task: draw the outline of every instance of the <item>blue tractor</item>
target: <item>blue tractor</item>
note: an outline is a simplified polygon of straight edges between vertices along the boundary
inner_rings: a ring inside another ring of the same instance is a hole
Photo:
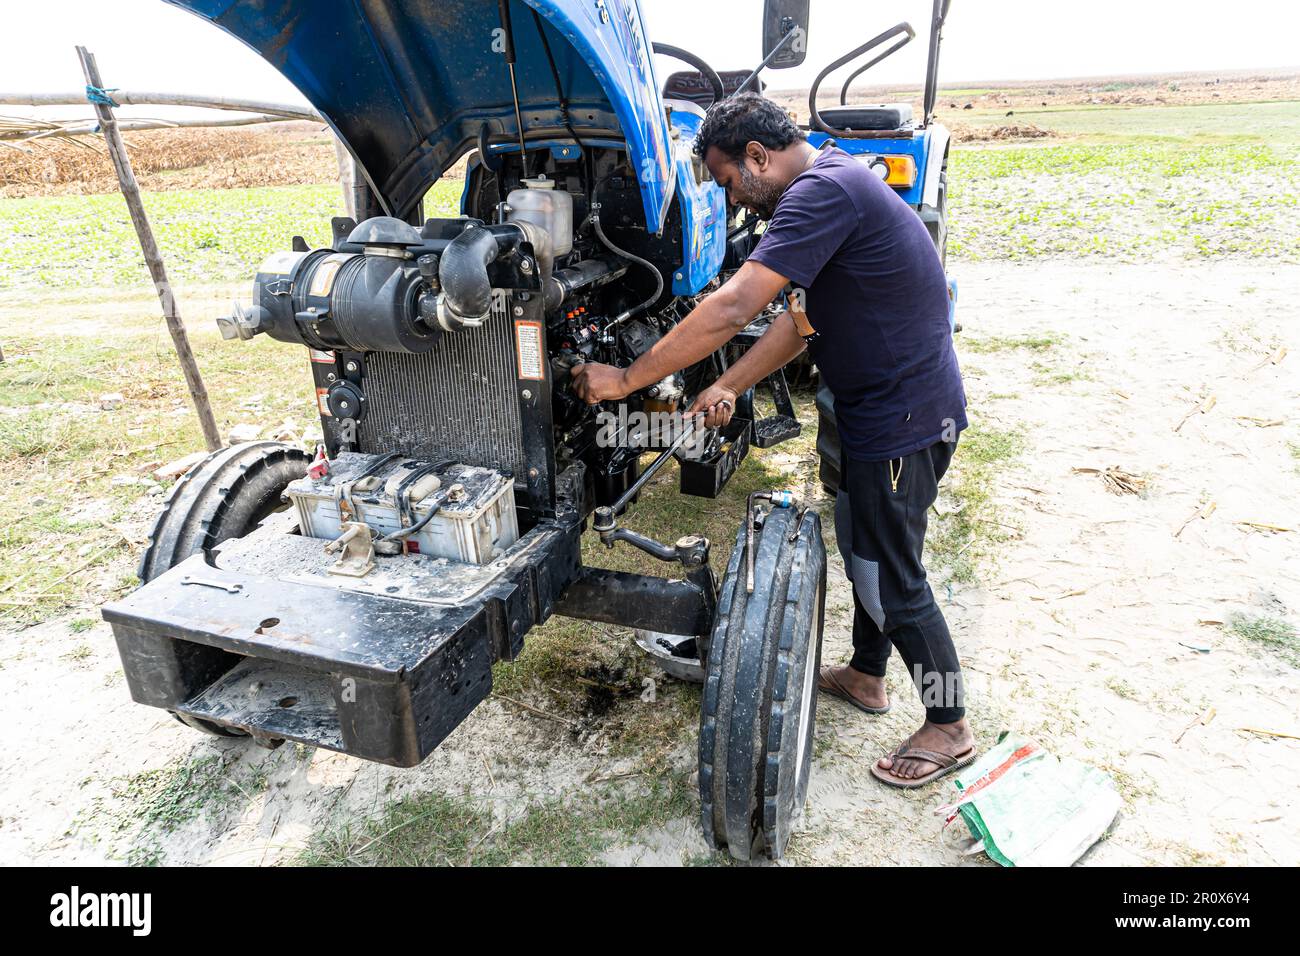
[[[351,216],[333,219],[329,245],[313,249],[299,237],[260,266],[250,301],[217,320],[224,338],[288,342],[304,351],[326,438],[315,456],[273,441],[239,444],[208,456],[173,486],[140,561],[141,587],[107,608],[133,699],[168,711],[196,730],[271,747],[292,740],[398,766],[419,764],[492,690],[492,663],[521,654],[529,630],[556,614],[627,626],[665,671],[702,684],[699,766],[701,822],[707,840],[740,859],[782,855],[808,792],[827,559],[818,516],[782,489],[752,494],[720,578],[710,564],[711,542],[685,527],[674,541],[658,541],[629,527],[639,491],[671,459],[679,462],[681,493],[717,497],[751,446],[788,435],[788,413],[757,421],[739,415],[721,432],[679,414],[726,366],[727,349],[621,402],[589,408],[568,387],[572,365],[591,360],[626,366],[675,325],[744,254],[753,224],[738,223],[691,148],[704,109],[688,96],[664,96],[652,64],[657,48],[696,64],[678,88],[726,96],[724,80],[692,54],[651,44],[634,0],[170,0],[240,39],[284,73],[319,111],[354,158],[359,183]],[[903,107],[813,112],[816,133],[866,147],[943,238],[940,128],[911,122]],[[764,64],[772,69],[801,59],[809,5],[768,0]],[[583,534],[608,547],[633,547],[668,565],[668,575],[634,574],[584,564]],[[469,153],[459,216],[426,218],[422,199],[442,174]],[[935,38],[926,100],[932,105]]]

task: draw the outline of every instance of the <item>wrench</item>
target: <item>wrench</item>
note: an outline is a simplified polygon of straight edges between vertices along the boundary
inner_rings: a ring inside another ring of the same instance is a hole
[[[215,588],[223,590],[233,594],[239,594],[243,589],[243,583],[229,583],[213,579],[200,578],[189,575],[185,575],[181,581],[181,585],[197,585]]]

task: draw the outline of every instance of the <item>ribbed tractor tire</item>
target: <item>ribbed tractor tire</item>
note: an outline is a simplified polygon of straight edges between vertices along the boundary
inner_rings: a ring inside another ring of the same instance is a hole
[[[302,450],[286,444],[268,441],[241,444],[218,450],[191,468],[172,488],[151,531],[138,568],[140,581],[147,583],[194,554],[206,553],[224,540],[246,534],[282,505],[282,496],[289,482],[304,475],[311,459]]]
[[[237,445],[215,451],[184,474],[172,488],[151,531],[136,573],[145,584],[196,553],[207,553],[220,542],[246,534],[282,505],[283,492],[290,482],[304,475],[312,459],[302,450],[278,442],[256,442]],[[244,732],[195,717],[172,712],[178,721],[196,730],[222,737],[247,737]]]
[[[826,586],[826,557],[819,516],[809,511],[801,516],[792,508],[772,509],[755,535],[754,593],[746,593],[745,530],[741,528],[724,578],[706,663],[699,742],[699,780],[702,828],[709,844],[739,860],[781,859],[805,804],[810,776]]]

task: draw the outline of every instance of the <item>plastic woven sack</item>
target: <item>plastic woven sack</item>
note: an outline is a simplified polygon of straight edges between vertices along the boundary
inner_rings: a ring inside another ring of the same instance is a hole
[[[1069,866],[1105,833],[1123,804],[1111,776],[1096,768],[1068,758],[1057,758],[1026,738],[1004,733],[998,744],[957,776],[958,800],[936,812],[946,815],[945,826],[959,815],[990,858],[1005,866]]]

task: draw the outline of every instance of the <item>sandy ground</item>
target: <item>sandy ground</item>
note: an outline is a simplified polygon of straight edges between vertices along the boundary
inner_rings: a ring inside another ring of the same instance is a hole
[[[1280,344],[1300,353],[1295,331],[1300,267],[1229,264],[1146,266],[954,264],[966,339],[1051,332],[1066,340],[1044,353],[1013,349],[963,355],[975,420],[1024,433],[1026,452],[997,478],[996,498],[1013,540],[979,587],[935,585],[967,668],[970,717],[985,747],[1007,728],[1110,771],[1126,803],[1112,831],[1084,860],[1089,864],[1300,863],[1300,832],[1290,809],[1300,781],[1300,742],[1241,731],[1246,727],[1300,734],[1297,669],[1219,628],[1233,612],[1300,615],[1300,531],[1268,532],[1240,522],[1300,528],[1300,466],[1286,445],[1299,439],[1291,414],[1300,399],[1300,355],[1257,367]],[[471,795],[504,819],[530,800],[575,793],[593,776],[617,774],[623,764],[558,726],[489,699],[418,769],[401,771],[288,745],[272,753],[204,737],[127,698],[110,632],[102,623],[77,634],[64,619],[33,628],[1,642],[0,863],[110,862],[142,849],[124,778],[191,758],[217,758],[239,791],[155,840],[149,850],[170,863],[267,864],[289,860],[321,826],[371,814],[402,793],[432,790]],[[789,849],[791,863],[962,864],[956,826],[944,835],[933,812],[951,791],[947,783],[914,794],[887,790],[869,777],[868,763],[919,723],[921,711],[897,658],[890,664],[894,712],[874,719],[824,699],[818,717],[817,760],[804,823]],[[611,863],[678,863],[707,853],[691,818],[630,835],[604,857]],[[835,662],[849,651],[850,594],[833,561],[824,657]],[[1097,475],[1073,470],[1113,466],[1150,478],[1142,496],[1111,494]],[[1214,407],[1174,427],[1210,395]],[[685,744],[673,759],[688,768],[694,755]],[[1180,528],[1210,500],[1217,510]]]
[[[968,388],[979,420],[1025,431],[1028,450],[998,485],[1003,521],[1022,530],[987,586],[940,595],[972,685],[971,719],[986,743],[1001,728],[1026,733],[1050,749],[1102,766],[1116,777],[1127,805],[1111,834],[1087,858],[1098,864],[1194,863],[1289,864],[1300,862],[1300,831],[1289,811],[1300,777],[1300,742],[1242,733],[1241,726],[1299,734],[1300,686],[1294,667],[1254,652],[1213,624],[1236,611],[1294,615],[1300,606],[1300,565],[1296,534],[1253,531],[1240,520],[1297,528],[1300,474],[1287,446],[1300,393],[1300,365],[1292,359],[1253,369],[1273,345],[1294,342],[1299,269],[1217,265],[1188,268],[1033,266],[956,267],[966,336],[1058,332],[1069,336],[1066,365],[1087,378],[1035,387],[1034,354],[1021,350],[966,356]],[[949,860],[929,811],[941,801],[936,791],[904,796],[873,787],[860,760],[824,760],[810,796],[811,857],[836,862],[934,863]],[[871,722],[832,702],[821,714],[822,732],[861,733],[870,753],[911,729],[920,712],[905,692],[894,695],[908,705]],[[1112,495],[1097,476],[1072,470],[1113,466],[1151,477],[1145,497]],[[842,626],[826,633],[825,657],[849,650]],[[1217,404],[1174,431],[1183,416],[1212,394]],[[1211,499],[1218,507],[1210,517],[1178,528]],[[1210,707],[1212,721],[1179,734]],[[837,591],[842,620],[849,600],[844,586]],[[1261,428],[1240,416],[1283,423]],[[856,754],[858,738],[846,738],[843,750]]]

